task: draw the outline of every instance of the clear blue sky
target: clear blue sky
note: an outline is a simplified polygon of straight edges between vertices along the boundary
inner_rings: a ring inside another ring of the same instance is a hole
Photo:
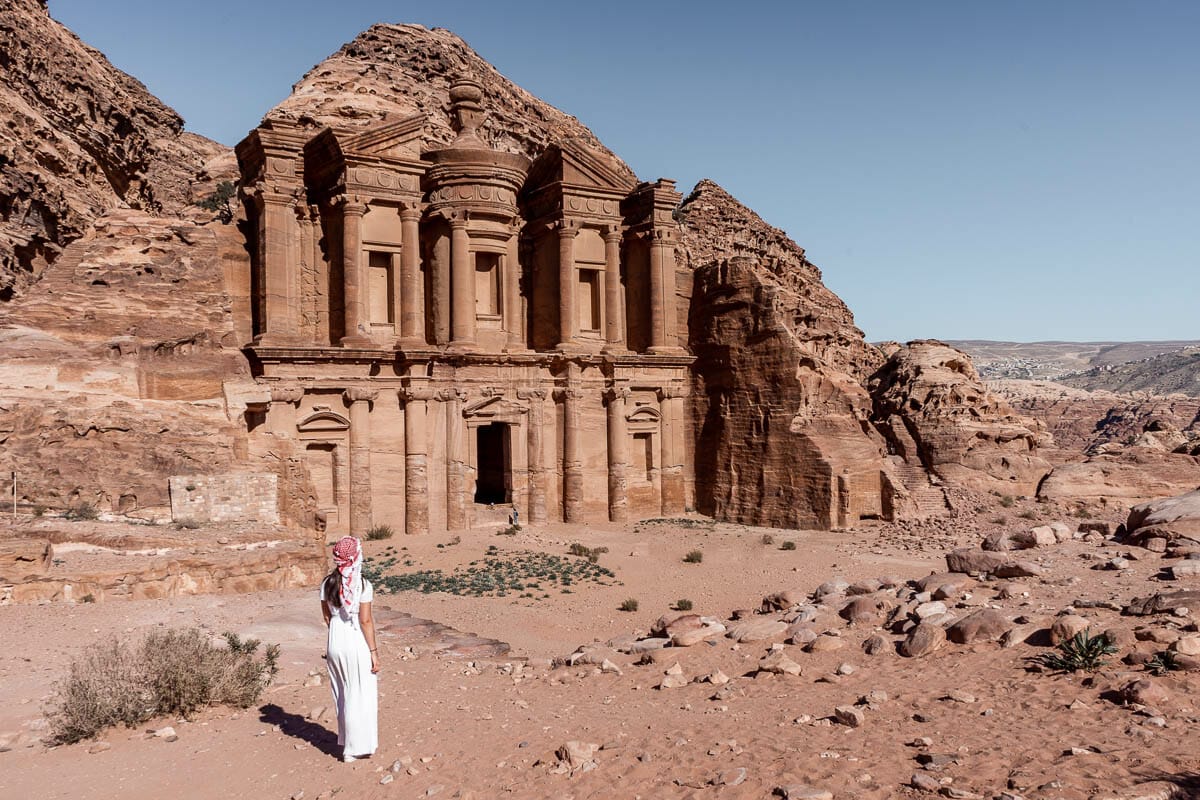
[[[512,80],[580,119],[644,178],[674,177],[685,191],[701,177],[711,177],[804,247],[871,339],[956,338],[1102,340],[1200,338],[1200,4],[1191,0],[942,2],[752,2],[584,2],[316,0],[50,0],[51,13],[183,115],[190,129],[231,145],[241,138],[304,72],[374,22],[411,22],[452,29]]]

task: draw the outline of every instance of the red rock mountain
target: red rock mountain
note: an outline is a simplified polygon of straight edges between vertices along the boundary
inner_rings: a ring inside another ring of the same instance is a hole
[[[192,200],[192,184],[204,171],[205,163],[227,150],[220,145],[183,130],[183,118],[147,91],[140,82],[112,66],[107,59],[49,16],[44,0],[0,0],[0,193],[0,299],[8,299],[25,288],[60,255],[66,245],[84,235],[93,221],[111,209],[127,207],[158,214],[177,211]]]

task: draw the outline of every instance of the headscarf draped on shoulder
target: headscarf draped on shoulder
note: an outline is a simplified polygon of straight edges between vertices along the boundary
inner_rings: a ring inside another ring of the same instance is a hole
[[[333,556],[338,571],[341,577],[339,590],[342,608],[351,613],[357,611],[362,587],[361,573],[363,560],[361,542],[352,536],[345,536],[336,543],[333,549]]]

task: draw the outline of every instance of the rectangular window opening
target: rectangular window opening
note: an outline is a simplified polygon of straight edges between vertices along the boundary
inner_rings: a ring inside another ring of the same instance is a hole
[[[369,305],[368,310],[369,318],[372,324],[394,324],[394,301],[395,292],[393,270],[393,257],[391,253],[378,251],[369,251],[368,258],[369,282],[368,287]]]
[[[602,326],[601,313],[601,290],[600,271],[593,269],[579,269],[579,302],[580,330],[588,332],[599,332]]]
[[[475,256],[476,286],[476,311],[477,317],[486,318],[495,318],[501,316],[500,263],[500,255],[496,253],[476,252]]]

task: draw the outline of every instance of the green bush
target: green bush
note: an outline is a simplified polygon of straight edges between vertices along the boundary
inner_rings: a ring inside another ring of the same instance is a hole
[[[1092,636],[1089,629],[1078,633],[1070,639],[1062,642],[1058,646],[1058,653],[1048,653],[1041,656],[1040,660],[1043,665],[1053,670],[1069,672],[1084,671],[1094,672],[1104,667],[1108,661],[1107,657],[1119,651],[1103,634]]]
[[[703,553],[699,550],[691,550],[683,558],[684,563],[701,563],[703,559]]]
[[[374,541],[390,539],[394,536],[394,529],[389,525],[381,524],[374,526],[368,530],[366,537],[369,540]]]
[[[215,191],[203,199],[194,204],[201,208],[216,213],[223,224],[231,223],[234,217],[233,199],[236,194],[236,184],[229,181],[223,181],[217,185]]]
[[[568,551],[572,555],[584,557],[588,559],[591,563],[597,563],[600,555],[609,552],[609,548],[603,546],[592,548],[588,547],[576,542],[570,545]]]
[[[792,551],[796,550],[796,543],[791,540],[785,540],[780,546],[780,550],[788,551]]]
[[[638,599],[630,598],[622,602],[618,608],[620,611],[629,612],[637,612],[639,605]]]
[[[1000,505],[1005,508],[1011,508],[1015,504],[1015,500],[1013,496],[1009,495],[1003,495],[1000,499]]]
[[[689,611],[693,609],[693,602],[689,599],[681,599],[676,601],[674,608],[678,611]]]
[[[55,687],[48,716],[54,743],[66,744],[93,737],[106,728],[118,725],[135,726],[160,715],[187,716],[209,705],[230,705],[245,709],[256,702],[278,671],[279,646],[268,645],[261,658],[256,657],[260,642],[225,633],[226,647],[215,646],[205,632],[192,628],[154,631],[136,646],[121,639],[89,650],[70,665],[67,677]]]

